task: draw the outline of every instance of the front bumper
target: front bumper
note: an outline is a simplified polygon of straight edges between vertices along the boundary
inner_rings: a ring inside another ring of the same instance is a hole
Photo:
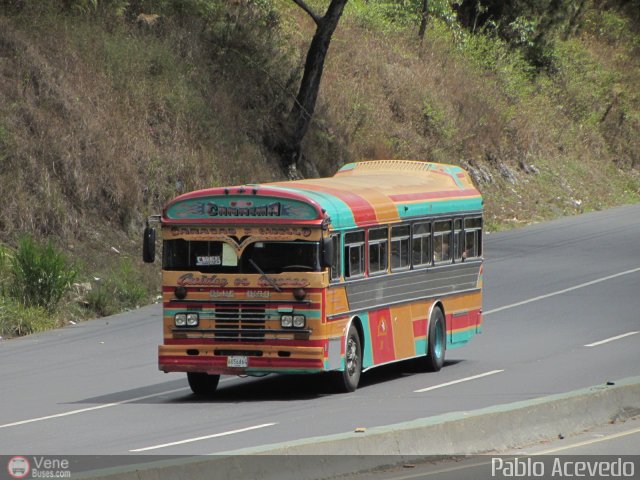
[[[257,345],[235,345],[219,344],[215,345],[199,344],[187,345],[160,345],[158,355],[160,370],[166,372],[201,372],[211,374],[244,375],[271,373],[312,373],[325,371],[325,350],[324,346],[304,347],[298,346],[292,347]],[[246,357],[247,367],[228,367],[228,360],[229,356]]]

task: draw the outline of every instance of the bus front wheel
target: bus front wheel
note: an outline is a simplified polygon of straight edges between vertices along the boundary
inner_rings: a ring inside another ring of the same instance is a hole
[[[202,396],[211,396],[215,392],[219,382],[220,375],[211,375],[199,372],[187,372],[187,377],[190,388],[195,395]]]
[[[356,327],[352,324],[349,328],[346,343],[344,371],[334,373],[334,386],[337,391],[343,393],[352,392],[356,390],[358,386],[362,370],[362,353],[360,337]]]
[[[446,331],[445,318],[443,312],[439,307],[435,307],[432,312],[429,324],[427,354],[425,359],[426,363],[426,367],[428,371],[436,372],[440,370],[444,364],[444,360],[446,348]]]

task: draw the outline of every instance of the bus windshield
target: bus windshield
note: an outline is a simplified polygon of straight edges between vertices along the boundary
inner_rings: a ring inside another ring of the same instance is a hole
[[[198,271],[202,273],[259,273],[255,265],[265,273],[277,274],[285,272],[320,271],[320,242],[296,241],[263,241],[255,242],[246,247],[241,256],[237,256],[234,249],[226,243],[221,241],[190,241],[179,239],[174,240],[165,240],[163,246],[163,266],[164,270],[183,271]]]

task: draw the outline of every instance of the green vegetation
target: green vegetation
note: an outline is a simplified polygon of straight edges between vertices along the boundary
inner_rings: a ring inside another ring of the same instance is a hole
[[[130,260],[126,259],[121,259],[119,263],[109,274],[106,278],[98,280],[94,288],[86,294],[87,307],[100,316],[105,316],[113,314],[128,308],[135,308],[144,305],[149,299],[149,293],[146,281],[139,270],[136,269]]]
[[[8,298],[0,297],[0,336],[7,337],[20,336],[51,329],[57,326],[57,320],[41,307],[26,307]]]
[[[4,336],[22,335],[48,329],[56,325],[59,303],[70,290],[77,273],[64,254],[53,247],[52,243],[39,244],[29,237],[22,237],[17,248],[13,253],[3,246],[0,250],[0,334]]]
[[[7,296],[27,307],[40,307],[51,313],[55,313],[62,298],[70,289],[76,277],[76,272],[64,254],[56,250],[50,241],[45,244],[38,244],[30,237],[23,237],[19,242],[17,250],[9,257],[8,268],[9,277],[6,281],[3,289]]]
[[[51,241],[40,244],[29,236],[21,238],[15,251],[0,244],[0,336],[7,337],[23,335],[46,330],[65,323],[69,320],[110,315],[131,308],[135,308],[150,302],[150,286],[154,284],[153,280],[145,277],[144,271],[136,267],[130,259],[123,257],[106,271],[104,277],[96,277],[84,282],[80,282],[78,269],[64,252],[55,247]]]
[[[304,65],[304,56],[316,25],[292,0],[0,0],[0,180],[0,240],[6,246],[0,252],[0,319],[3,335],[17,335],[82,318],[108,314],[145,303],[158,294],[158,268],[139,263],[139,233],[147,215],[159,213],[163,204],[178,193],[209,186],[280,180],[295,172],[283,171],[272,135],[291,109]],[[331,175],[342,163],[367,158],[414,158],[458,164],[468,169],[486,198],[486,225],[495,230],[640,200],[640,3],[636,0],[533,0],[429,1],[424,36],[419,38],[423,0],[349,0],[331,43],[313,121],[303,143],[302,175]],[[35,253],[21,253],[20,239],[25,235],[40,239],[69,261],[61,270],[77,273],[71,281],[62,274],[60,284],[77,284],[61,294],[54,286],[48,300],[25,300],[11,271],[14,259],[26,254],[26,265],[37,265]],[[329,0],[307,0],[317,13],[325,10]]]

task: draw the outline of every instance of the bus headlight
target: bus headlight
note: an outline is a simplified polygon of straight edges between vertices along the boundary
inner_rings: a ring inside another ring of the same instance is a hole
[[[199,322],[199,315],[196,313],[188,313],[186,316],[186,325],[190,327],[193,327],[198,326]]]
[[[282,315],[281,318],[281,326],[284,328],[291,328],[293,325],[293,318],[295,318],[291,315]]]
[[[304,328],[306,323],[306,319],[304,315],[296,314],[294,315],[290,314],[281,315],[281,326],[284,328]]]
[[[293,327],[296,328],[304,328],[305,324],[305,316],[303,315],[294,315],[293,318]]]
[[[187,324],[187,314],[181,313],[177,314],[176,314],[174,318],[174,322],[176,327],[185,327]]]

